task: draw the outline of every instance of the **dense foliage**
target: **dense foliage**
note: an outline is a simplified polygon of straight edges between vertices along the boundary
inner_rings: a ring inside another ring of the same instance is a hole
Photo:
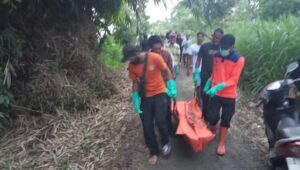
[[[174,10],[172,16],[169,20],[161,22],[157,27],[156,23],[153,30],[175,30],[182,33],[189,34],[194,34],[198,31],[206,31],[209,36],[215,28],[220,27],[224,29],[226,33],[231,33],[235,35],[237,39],[236,49],[246,57],[246,64],[241,81],[241,86],[246,90],[256,93],[266,84],[277,79],[281,79],[285,71],[286,66],[289,62],[293,61],[300,55],[300,51],[297,46],[300,42],[298,35],[300,32],[299,26],[300,0],[281,1],[275,0],[250,0],[234,1],[236,0],[224,1],[220,0],[216,1],[188,0],[182,0]]]
[[[300,16],[300,1],[298,0],[288,0],[284,1],[276,0],[261,0],[260,7],[261,5],[260,14],[263,19],[277,19],[281,16],[290,14],[296,16]]]
[[[241,22],[233,24],[225,30],[237,36],[237,42],[236,47],[238,51],[246,57],[246,64],[243,76],[242,77],[241,84],[243,88],[252,92],[258,92],[263,86],[272,81],[283,78],[287,65],[291,62],[296,60],[296,57],[300,55],[300,50],[298,46],[300,43],[300,39],[298,35],[300,34],[300,29],[298,26],[300,22],[299,18],[290,16],[291,17],[283,17],[273,22],[268,20],[268,22],[259,20],[254,22]]]
[[[147,0],[71,0],[55,0],[47,1],[33,0],[29,1],[11,0],[0,0],[0,77],[0,127],[4,119],[8,118],[12,108],[24,108],[39,114],[43,112],[51,112],[55,111],[55,107],[72,108],[83,108],[84,104],[88,102],[87,96],[107,96],[111,94],[113,90],[106,75],[98,75],[99,68],[91,61],[97,59],[105,64],[109,67],[119,67],[120,51],[123,43],[135,41],[137,34],[148,30],[147,20],[144,11]],[[65,89],[65,84],[73,83],[72,88]],[[88,81],[89,78],[98,79],[94,81]],[[92,87],[92,91],[85,90]],[[155,0],[156,3],[164,0]],[[79,91],[82,96],[78,96]]]
[[[211,26],[221,21],[225,16],[229,15],[232,10],[232,8],[235,4],[237,0],[213,0],[215,1],[209,0],[182,0],[179,5],[184,7],[190,9],[193,14],[198,18],[203,18],[208,26]]]
[[[120,62],[122,57],[122,46],[113,36],[109,36],[106,40],[104,44],[104,46],[99,56],[98,55],[98,60],[105,64],[107,66],[111,69],[113,69],[113,70],[121,68],[122,66]]]

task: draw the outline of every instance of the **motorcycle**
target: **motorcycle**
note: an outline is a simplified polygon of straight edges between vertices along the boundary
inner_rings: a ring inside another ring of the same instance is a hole
[[[298,78],[291,78],[290,74],[291,75],[295,70],[299,69],[299,63],[295,62],[287,66],[287,71],[284,79],[273,82],[265,87],[262,91],[260,95],[259,100],[256,106],[258,107],[263,106],[264,123],[266,131],[266,135],[268,139],[270,152],[269,154],[270,160],[274,169],[278,169],[282,168],[282,166],[286,167],[290,170],[300,170],[300,121],[299,112],[297,106],[297,95],[291,95],[291,90],[295,85],[295,83],[300,81],[300,74]]]

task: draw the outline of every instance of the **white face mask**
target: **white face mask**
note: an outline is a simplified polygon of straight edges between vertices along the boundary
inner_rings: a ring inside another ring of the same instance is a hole
[[[230,49],[227,50],[223,49],[221,50],[221,54],[223,57],[227,57],[230,53]]]

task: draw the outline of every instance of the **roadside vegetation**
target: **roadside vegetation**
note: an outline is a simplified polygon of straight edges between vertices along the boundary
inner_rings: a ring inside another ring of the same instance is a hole
[[[72,1],[62,0],[40,1],[0,0],[0,136],[0,169],[111,169],[116,166],[117,152],[121,142],[120,137],[126,124],[125,113],[130,111],[126,95],[128,91],[126,84],[124,72],[120,63],[122,45],[137,41],[137,36],[148,29],[147,18],[144,12],[146,0],[76,0]]]
[[[215,28],[222,27],[226,33],[231,33],[235,35],[237,40],[236,48],[240,53],[246,57],[246,64],[241,81],[241,86],[243,90],[250,92],[255,95],[268,83],[277,79],[281,79],[285,72],[287,64],[296,60],[297,56],[300,56],[299,39],[300,30],[299,26],[300,8],[300,1],[294,1],[260,0],[245,0],[241,1],[233,0],[221,0],[213,1],[207,0],[201,1],[183,0],[175,7],[170,19],[159,23],[155,23],[151,26],[151,30],[161,34],[170,30],[175,30],[181,33],[195,35],[199,31],[205,31],[209,37]]]

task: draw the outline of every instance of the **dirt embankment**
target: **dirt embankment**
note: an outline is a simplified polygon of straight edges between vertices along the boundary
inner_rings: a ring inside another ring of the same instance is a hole
[[[255,108],[256,103],[255,98],[249,98],[247,94],[248,93],[242,92],[240,91],[237,103],[237,111],[235,115],[233,120],[232,131],[233,136],[237,138],[243,138],[245,142],[249,144],[249,149],[256,150],[260,153],[258,154],[263,157],[266,162],[268,162],[268,144],[267,139],[265,134],[265,130],[263,121],[263,117],[262,110],[259,108]]]
[[[126,81],[124,72],[119,73],[109,70],[96,60],[100,50],[96,28],[90,17],[86,15],[63,15],[65,11],[57,9],[53,11],[49,9],[46,1],[30,1],[19,3],[20,7],[1,16],[4,25],[20,36],[15,37],[20,44],[19,55],[10,59],[10,63],[15,67],[17,77],[12,77],[11,90],[15,99],[12,107],[11,118],[5,130],[1,129],[0,134],[0,169],[96,169],[114,167],[113,160],[117,157],[124,125],[127,124],[126,114],[130,108],[128,98],[129,85]]]
[[[75,114],[66,112],[61,110],[57,110],[58,114],[54,116],[46,114],[39,118],[26,116],[19,120],[17,128],[7,131],[4,136],[0,139],[0,169],[82,169],[119,169],[117,160],[120,150],[124,143],[123,137],[127,135],[127,129],[128,125],[132,125],[128,115],[132,109],[129,103],[129,89],[128,83],[124,78],[124,74],[115,77],[119,79],[117,87],[122,90],[117,94],[108,99],[94,101],[87,111]]]

